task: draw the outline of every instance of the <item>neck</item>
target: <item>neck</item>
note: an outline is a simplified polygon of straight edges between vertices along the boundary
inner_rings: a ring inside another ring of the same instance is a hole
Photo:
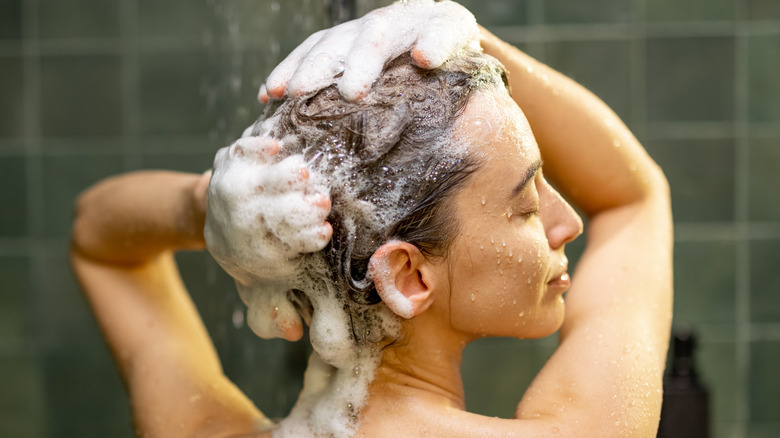
[[[403,338],[388,346],[383,353],[382,361],[377,370],[371,390],[372,397],[406,398],[411,397],[458,409],[465,410],[464,393],[460,370],[463,350],[470,340],[461,335],[446,331],[441,331],[427,323],[426,318],[417,317],[404,322]]]

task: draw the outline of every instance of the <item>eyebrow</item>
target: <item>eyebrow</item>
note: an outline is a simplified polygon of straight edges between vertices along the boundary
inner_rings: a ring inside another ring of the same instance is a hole
[[[512,198],[516,197],[520,192],[522,192],[527,185],[534,177],[543,164],[541,160],[537,160],[537,161],[530,165],[521,181],[516,185],[512,192],[511,197]]]

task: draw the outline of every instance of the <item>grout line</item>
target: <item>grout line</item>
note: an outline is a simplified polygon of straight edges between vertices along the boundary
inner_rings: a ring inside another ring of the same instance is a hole
[[[631,86],[630,90],[631,106],[631,127],[634,134],[641,142],[647,139],[648,130],[646,100],[647,86],[646,57],[646,5],[645,0],[636,0],[633,4],[633,24],[630,39],[631,52],[630,65],[630,76]]]
[[[736,303],[735,310],[737,337],[736,351],[737,355],[736,416],[741,428],[738,432],[739,436],[747,436],[750,416],[749,379],[751,355],[750,292],[750,247],[749,200],[749,129],[747,116],[748,100],[748,33],[740,18],[744,16],[741,2],[736,2],[735,6],[738,18],[735,24],[735,118],[736,135],[735,180],[735,223],[737,231],[736,260]]]
[[[138,9],[138,0],[122,0],[120,7],[122,11],[120,18],[121,34],[121,66],[122,108],[122,135],[121,139],[122,147],[123,167],[127,171],[142,167],[141,148],[142,140],[139,134],[140,130],[140,106],[139,97],[140,91],[138,37],[139,32]]]

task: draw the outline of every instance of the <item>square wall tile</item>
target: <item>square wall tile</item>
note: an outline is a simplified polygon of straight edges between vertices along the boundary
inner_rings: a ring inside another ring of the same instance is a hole
[[[302,387],[302,378],[311,349],[306,341],[290,342],[282,339],[262,340],[252,333],[250,329],[245,326],[232,330],[233,337],[227,342],[223,341],[222,346],[229,343],[228,348],[217,347],[220,352],[220,358],[224,365],[225,373],[256,405],[268,418],[283,418],[288,415]],[[305,339],[309,333],[304,333]]]
[[[35,261],[35,273],[44,275],[38,275],[33,285],[34,319],[46,323],[35,325],[38,346],[45,350],[54,348],[63,350],[78,349],[96,351],[103,351],[106,347],[95,318],[72,270],[66,246],[62,245],[61,249],[50,249],[53,255],[43,257]]]
[[[179,52],[175,53],[149,53],[140,55],[140,100],[141,108],[140,119],[141,131],[145,134],[206,134],[216,126],[216,121],[209,110],[206,96],[209,76],[209,66],[203,53],[195,52]]]
[[[625,120],[630,119],[630,46],[628,40],[614,41],[596,41],[578,40],[549,42],[545,44],[545,63],[580,83],[603,100],[620,116]]]
[[[733,323],[736,319],[736,250],[734,241],[705,241],[703,242],[676,242],[674,246],[674,269],[675,273],[674,290],[674,322],[688,324],[694,326],[701,323]]]
[[[647,56],[646,60],[647,72],[647,117],[650,122],[715,121],[731,121],[734,117],[734,86],[735,64],[734,56],[735,46],[733,37],[693,37],[689,38],[648,38],[647,43]]]
[[[780,240],[775,239],[755,240],[750,242],[750,299],[751,321],[761,323],[780,323],[780,301],[778,294],[780,287]]]
[[[509,338],[485,338],[471,343],[464,351],[461,369],[464,386],[467,411],[479,414],[504,418],[511,418],[526,389],[541,368],[537,357],[539,353],[533,343]]]
[[[512,26],[518,26],[528,24],[528,0],[493,0],[489,1],[475,0],[462,0],[458,2],[468,9],[475,17],[479,23],[487,27],[507,25]]]
[[[26,341],[29,334],[28,329],[28,324],[30,320],[30,308],[28,304],[31,293],[29,282],[29,260],[25,257],[0,256],[0,277],[4,285],[0,291],[0,339],[14,341]]]
[[[585,2],[578,0],[546,0],[543,2],[544,8],[545,23],[552,24],[609,23],[624,23],[629,21],[631,17],[631,2],[623,0],[596,0]]]
[[[24,81],[23,58],[20,56],[0,56],[0,99],[0,138],[7,137],[22,137],[24,134],[24,114],[25,110],[24,95]]]
[[[201,1],[195,2],[184,0],[168,0],[164,1],[154,0],[138,0],[139,24],[139,33],[141,37],[148,36],[186,36],[200,38],[205,30],[214,28],[216,18],[214,2]]]
[[[760,422],[753,422],[749,423],[748,428],[748,438],[777,438],[778,430],[780,430],[780,421],[764,421]]]
[[[748,73],[749,87],[748,104],[749,118],[751,122],[780,122],[780,81],[778,81],[778,74],[780,67],[780,34],[773,35],[756,35],[748,37]]]
[[[3,377],[3,389],[0,393],[0,437],[33,438],[47,436],[44,431],[44,426],[47,414],[44,408],[45,395],[41,383],[41,370],[35,357],[23,355],[1,355],[0,360],[0,373]]]
[[[91,155],[47,156],[43,158],[44,181],[43,185],[44,213],[44,232],[47,237],[65,237],[70,235],[76,198],[86,188],[104,178],[123,171],[123,158],[119,155],[108,155]]]
[[[719,21],[734,20],[736,13],[735,0],[688,0],[684,1],[670,0],[646,0],[646,13],[647,21],[652,22],[706,21]]]
[[[21,39],[22,33],[22,0],[4,0],[0,2],[0,40],[17,40]]]
[[[43,57],[41,63],[41,90],[42,130],[44,136],[95,136],[116,135],[122,133],[122,117],[120,57],[112,55],[96,55],[94,56],[57,56]]]
[[[43,367],[46,402],[48,436],[54,438],[79,437],[134,437],[130,408],[130,404],[113,361],[106,350],[96,352],[80,349],[62,349],[47,352],[44,357]]]
[[[751,220],[762,221],[780,221],[780,174],[777,170],[780,165],[780,138],[751,138],[749,146],[749,172],[748,176],[749,186],[749,216]]]
[[[780,3],[776,0],[744,0],[746,4],[747,15],[750,20],[776,20],[780,19]]]
[[[749,418],[751,423],[762,422],[778,422],[777,414],[780,410],[780,376],[777,372],[777,366],[780,362],[780,342],[774,341],[756,341],[751,343],[750,350],[749,387],[749,395],[748,404],[750,408]]]
[[[38,0],[39,22],[39,34],[41,38],[85,38],[116,37],[120,36],[120,0]]]
[[[709,398],[709,404],[710,426],[720,423],[737,421],[738,403],[734,396],[738,386],[738,378],[736,344],[735,340],[711,341],[707,339],[706,333],[703,333],[700,343],[696,351],[696,368],[702,385],[708,390]]]
[[[735,174],[735,148],[734,141],[729,139],[702,139],[676,140],[651,140],[645,142],[648,152],[664,171],[669,182],[672,196],[672,208],[675,222],[718,221],[730,221],[734,218]]]
[[[0,156],[0,203],[3,207],[3,213],[0,217],[0,237],[21,237],[26,235],[28,231],[27,173],[25,156],[15,155],[17,156]]]
[[[215,153],[209,152],[200,152],[196,153],[167,153],[145,154],[142,157],[143,168],[152,169],[174,170],[175,171],[195,173],[202,173],[212,167],[215,155]]]

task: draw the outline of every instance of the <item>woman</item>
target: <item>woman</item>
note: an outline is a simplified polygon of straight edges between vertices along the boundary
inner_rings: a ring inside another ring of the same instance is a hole
[[[313,354],[301,399],[279,433],[336,436],[654,436],[660,410],[661,382],[671,316],[671,226],[668,191],[663,175],[623,124],[602,102],[576,84],[482,30],[481,47],[507,67],[513,98],[504,90],[499,67],[474,50],[470,40],[453,38],[451,47],[469,48],[442,65],[447,47],[400,41],[405,57],[391,43],[371,53],[379,65],[394,59],[380,74],[370,67],[355,77],[343,35],[357,35],[365,47],[395,20],[401,4],[308,41],[272,74],[262,100],[274,98],[267,113],[246,138],[218,154],[206,204],[208,176],[150,173],[121,176],[100,184],[80,197],[73,241],[72,261],[128,384],[139,433],[154,436],[266,436],[270,423],[223,374],[211,343],[177,273],[172,251],[204,247],[204,220],[210,250],[237,282],[252,328],[260,335],[298,339],[303,332],[301,319],[312,327]],[[560,329],[560,345],[518,403],[515,419],[488,418],[465,412],[459,368],[461,351],[469,341],[486,336],[541,337]],[[581,221],[548,180],[589,217],[588,244],[570,284],[563,247],[581,232]],[[344,57],[347,70],[312,75],[305,54]],[[419,17],[463,15],[452,3],[417,2]],[[334,114],[361,114],[363,106],[382,109],[383,123]],[[332,146],[309,147],[337,132]],[[430,159],[408,159],[404,147]],[[397,91],[411,79],[420,86]],[[336,88],[355,101],[341,101]],[[389,98],[405,95],[402,106]],[[403,173],[418,175],[410,183]],[[356,132],[365,142],[348,137]]]

